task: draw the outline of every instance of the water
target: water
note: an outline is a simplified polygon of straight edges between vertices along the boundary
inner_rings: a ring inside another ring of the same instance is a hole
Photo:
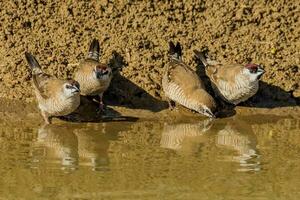
[[[300,119],[279,117],[268,115],[254,115],[247,117],[235,117],[213,121],[207,120],[200,120],[169,122],[146,121],[134,122],[86,123],[78,124],[61,122],[46,126],[37,126],[26,123],[15,126],[0,121],[0,199],[175,199],[299,199],[300,169]]]

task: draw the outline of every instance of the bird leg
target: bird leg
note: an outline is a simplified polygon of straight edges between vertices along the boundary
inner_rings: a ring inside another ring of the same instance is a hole
[[[103,93],[99,94],[99,99],[100,97],[99,102],[99,112],[105,111],[104,110],[104,106],[105,106],[103,102]]]
[[[173,101],[169,99],[167,100],[168,102],[169,108],[170,110],[174,110],[176,106],[176,103]]]
[[[41,112],[43,117],[46,124],[51,124],[52,120],[52,118],[45,112],[43,111]]]

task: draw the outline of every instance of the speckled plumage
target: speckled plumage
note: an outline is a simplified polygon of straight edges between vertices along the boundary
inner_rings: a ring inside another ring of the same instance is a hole
[[[207,116],[214,117],[212,113],[216,107],[214,99],[211,96],[205,89],[204,85],[195,72],[188,66],[182,61],[180,57],[178,58],[171,56],[171,60],[169,65],[167,66],[165,72],[163,76],[162,83],[163,89],[166,97],[190,109]]]
[[[245,65],[239,64],[228,64],[224,65],[213,62],[208,62],[200,52],[195,51],[197,57],[201,59],[206,68],[206,73],[210,80],[215,93],[224,100],[235,105],[245,101],[251,97],[256,94],[259,88],[259,78],[264,72],[258,65],[250,64],[256,67],[260,70],[255,73],[250,73],[249,69],[246,68]]]
[[[80,99],[79,94],[73,97],[69,97],[69,98],[62,94],[62,88],[63,86],[67,81],[68,80],[50,79],[48,80],[47,80],[43,87],[44,92],[40,94],[40,91],[36,90],[35,89],[37,99],[38,99],[40,109],[45,112],[52,116],[62,116],[67,115],[74,111],[79,105],[80,103]]]
[[[217,65],[215,66],[211,66],[207,68],[207,74],[210,78],[214,90],[217,94],[219,96],[224,100],[235,105],[245,101],[254,95],[255,95],[258,90],[259,86],[259,80],[252,81],[247,75],[243,73],[244,66],[240,65],[231,65],[223,66]]]
[[[78,107],[80,103],[79,86],[77,82],[73,80],[61,80],[47,74],[42,71],[38,63],[34,57],[30,54],[26,52],[26,58],[29,64],[32,69],[32,80],[38,104],[39,109],[40,109],[46,123],[51,123],[51,118],[55,116],[62,116],[67,115],[73,112]],[[70,89],[70,92],[66,92],[65,86],[70,84],[70,87],[75,87]]]
[[[94,39],[91,44],[89,50],[87,58],[81,62],[78,69],[75,73],[74,75],[74,79],[80,83],[81,89],[81,95],[85,95],[84,96],[88,95],[92,96],[99,95],[100,99],[100,106],[102,107],[103,103],[102,102],[102,96],[109,86],[112,78],[112,71],[110,67],[108,65],[100,63],[98,60],[99,60],[100,49],[98,40]]]
[[[82,62],[81,62],[80,66],[78,70],[75,74],[74,79],[80,83],[81,87],[81,95],[98,95],[104,92],[109,86],[112,76],[108,77],[107,79],[103,80],[96,79],[93,75],[93,71],[95,67],[95,66],[100,65],[104,67],[106,67],[106,65],[100,63],[94,60],[90,59],[87,59]]]

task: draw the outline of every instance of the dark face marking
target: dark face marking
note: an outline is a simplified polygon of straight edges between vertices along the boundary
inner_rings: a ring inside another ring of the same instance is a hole
[[[73,87],[74,86],[67,84],[69,85],[66,85],[67,90],[68,89],[72,89]]]
[[[263,74],[262,72],[261,74],[257,76],[257,80],[259,80]]]
[[[108,67],[104,65],[97,65],[94,70],[95,74],[97,79],[101,79],[104,75],[106,75],[110,73]]]
[[[69,84],[66,85],[66,89],[75,89],[75,92],[79,92],[80,90],[80,84],[76,81],[72,79],[69,79],[68,82]]]

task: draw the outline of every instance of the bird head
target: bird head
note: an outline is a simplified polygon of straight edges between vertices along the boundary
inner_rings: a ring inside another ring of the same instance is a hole
[[[108,79],[111,75],[112,74],[111,70],[112,69],[105,65],[96,65],[93,71],[94,75],[95,78],[99,80],[104,80]]]
[[[67,83],[64,83],[63,87],[63,91],[66,96],[70,97],[76,95],[78,95],[80,92],[80,86],[78,82],[72,79],[70,79],[65,82]]]
[[[214,113],[216,110],[216,104],[215,100],[209,93],[204,90],[199,93],[197,93],[195,94],[199,96],[196,96],[199,102],[198,107],[196,110],[198,112],[210,118],[216,118],[215,114]]]
[[[249,75],[251,79],[255,80],[259,80],[261,76],[265,73],[265,70],[259,65],[250,63],[245,65],[246,73]]]
[[[202,114],[210,118],[216,118],[215,114],[210,110],[212,109],[210,109],[206,107],[207,108],[203,108],[203,110]]]

